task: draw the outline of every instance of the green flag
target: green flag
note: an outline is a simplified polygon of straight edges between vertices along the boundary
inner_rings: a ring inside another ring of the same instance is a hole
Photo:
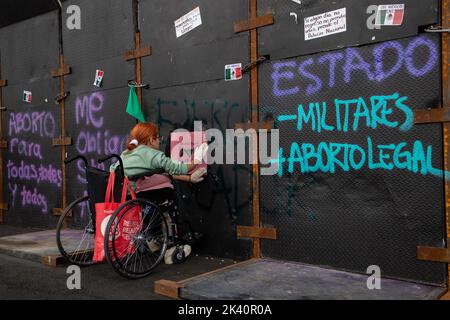
[[[141,122],[145,122],[145,119],[143,114],[141,108],[138,98],[136,94],[133,86],[131,86],[127,105],[126,112],[137,119]]]

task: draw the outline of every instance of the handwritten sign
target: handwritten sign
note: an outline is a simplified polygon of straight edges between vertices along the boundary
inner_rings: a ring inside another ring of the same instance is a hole
[[[347,31],[346,14],[346,7],[338,10],[332,11],[317,15],[305,18],[304,20],[305,38],[306,41],[314,39],[320,38],[339,33],[345,32]]]
[[[176,36],[177,38],[189,32],[202,24],[201,16],[199,7],[197,7],[185,15],[181,17],[174,22],[176,31]]]

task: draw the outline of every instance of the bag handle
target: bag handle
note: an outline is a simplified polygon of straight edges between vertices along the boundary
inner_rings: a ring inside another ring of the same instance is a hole
[[[126,200],[127,188],[128,190],[129,188],[132,199],[136,199],[136,197],[135,193],[127,176],[125,176],[123,185],[122,194],[121,203],[125,203]]]
[[[112,202],[113,204],[115,200],[114,198],[114,194],[115,176],[115,172],[113,171],[111,171],[109,176],[108,183],[105,196],[105,204],[111,203],[110,202],[110,201],[112,197]]]

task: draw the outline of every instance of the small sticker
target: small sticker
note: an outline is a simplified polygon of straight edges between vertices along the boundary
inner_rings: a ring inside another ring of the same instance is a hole
[[[97,69],[96,72],[95,80],[93,84],[95,86],[99,87],[101,86],[104,75],[104,71],[100,70]]]
[[[24,89],[23,94],[23,101],[29,103],[33,102],[32,101],[32,92],[28,91],[25,91]]]
[[[378,7],[375,24],[377,26],[398,26],[402,25],[405,13],[405,4],[392,4],[390,5],[379,5]]]
[[[302,4],[301,0],[290,0],[292,1],[299,4],[300,6]]]
[[[339,33],[345,32],[347,31],[346,18],[346,8],[342,8],[337,10],[328,12],[313,16],[305,18],[304,21],[304,27],[305,39],[306,41],[318,38],[320,38]]]
[[[243,65],[240,63],[235,64],[225,65],[225,81],[239,80],[242,79],[242,66]]]
[[[199,7],[197,7],[185,15],[181,17],[174,22],[176,31],[176,36],[177,38],[189,32],[202,24],[201,16]]]

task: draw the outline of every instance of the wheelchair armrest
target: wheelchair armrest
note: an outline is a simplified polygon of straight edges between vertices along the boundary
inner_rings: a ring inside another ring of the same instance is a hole
[[[128,179],[131,181],[136,181],[141,178],[148,177],[149,177],[156,174],[162,174],[166,172],[162,169],[155,169],[153,170],[149,170],[136,175],[128,176]]]

